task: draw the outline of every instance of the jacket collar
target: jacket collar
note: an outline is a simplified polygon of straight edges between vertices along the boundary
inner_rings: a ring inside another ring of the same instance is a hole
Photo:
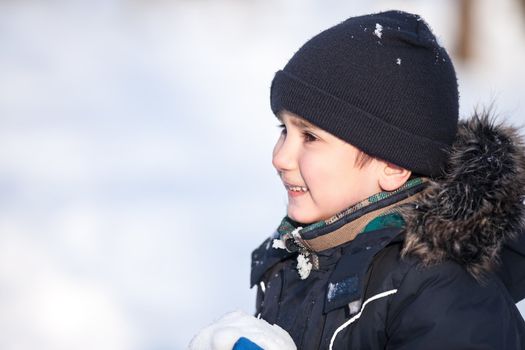
[[[447,260],[452,260],[463,266],[474,278],[481,281],[501,264],[503,251],[509,246],[514,253],[513,265],[500,267],[511,276],[516,273],[523,276],[516,268],[524,265],[524,241],[522,237],[524,230],[525,206],[525,153],[524,140],[517,129],[502,123],[496,123],[494,117],[488,111],[459,123],[457,136],[453,146],[442,178],[432,181],[417,199],[413,206],[404,208],[402,215],[406,223],[406,236],[403,254],[417,257],[425,267]],[[509,277],[509,281],[517,279]],[[523,286],[521,294],[525,294]],[[503,265],[508,262],[503,259]]]
[[[400,207],[413,201],[419,192],[427,186],[427,180],[423,178],[413,178],[396,191],[388,192],[381,192],[362,201],[344,210],[328,219],[311,224],[304,227],[287,217],[283,219],[274,234],[252,253],[251,286],[257,284],[265,272],[280,261],[298,254],[298,263],[302,258],[303,262],[297,265],[315,269],[319,268],[318,253],[343,245],[361,236],[360,233],[374,231],[374,235],[362,235],[367,237],[359,238],[358,244],[364,244],[371,259],[377,250],[386,244],[396,235],[400,232],[405,222],[399,214]],[[388,236],[376,236],[375,232],[387,228],[396,230],[384,230],[395,234],[388,233]],[[302,279],[307,278],[310,271],[298,269]]]

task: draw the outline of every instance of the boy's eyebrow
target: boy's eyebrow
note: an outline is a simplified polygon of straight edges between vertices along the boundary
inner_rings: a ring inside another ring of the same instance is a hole
[[[290,117],[290,122],[294,125],[299,128],[307,128],[312,129],[316,129],[318,128],[314,125],[303,119],[299,117],[292,117],[291,119]],[[276,115],[279,121],[283,122],[282,116],[280,113]]]
[[[291,119],[292,124],[300,128],[307,128],[312,129],[316,128],[314,125],[302,119],[296,118],[292,118],[294,119]]]

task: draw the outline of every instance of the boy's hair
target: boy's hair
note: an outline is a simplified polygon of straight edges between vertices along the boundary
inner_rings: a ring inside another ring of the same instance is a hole
[[[371,163],[372,160],[377,159],[377,157],[374,157],[368,154],[363,151],[359,150],[359,152],[355,160],[354,164],[361,169],[370,163]],[[409,178],[409,180],[414,178],[421,177],[425,177],[424,175],[413,172],[412,172]]]
[[[354,165],[361,169],[367,165],[371,163],[374,158],[366,153],[360,150],[356,157]]]
[[[293,56],[283,69],[276,73],[271,85],[271,108],[275,114],[284,109],[290,111],[369,154],[425,176],[440,176],[448,155],[448,151],[456,136],[459,104],[456,75],[451,60],[444,48],[440,46],[427,24],[419,16],[399,11],[390,11],[351,18],[318,34],[303,45]],[[367,155],[359,155],[358,164],[365,164],[369,161]]]

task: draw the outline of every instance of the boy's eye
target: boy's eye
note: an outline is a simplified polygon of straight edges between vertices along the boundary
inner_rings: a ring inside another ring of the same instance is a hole
[[[305,142],[311,142],[316,141],[319,139],[315,135],[307,131],[303,131],[302,134],[303,137]],[[281,129],[281,135],[285,135],[287,134],[287,130],[285,125],[284,124],[280,124],[276,126]]]
[[[281,129],[281,133],[282,135],[286,135],[287,132],[286,127],[284,124],[280,124],[276,126]]]
[[[305,132],[307,131],[303,132],[303,135],[305,142],[310,142],[317,141],[318,139],[317,137],[309,132]]]

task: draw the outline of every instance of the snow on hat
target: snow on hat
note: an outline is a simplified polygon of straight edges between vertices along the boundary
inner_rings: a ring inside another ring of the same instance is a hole
[[[447,151],[455,138],[458,116],[458,95],[457,80],[452,62],[444,48],[440,46],[427,24],[420,16],[400,11],[390,11],[350,18],[318,34],[303,45],[293,56],[283,69],[276,73],[271,85],[271,108],[276,115],[283,109],[299,115],[312,123],[360,149],[370,155],[388,161],[422,175],[439,176],[447,157]]]

